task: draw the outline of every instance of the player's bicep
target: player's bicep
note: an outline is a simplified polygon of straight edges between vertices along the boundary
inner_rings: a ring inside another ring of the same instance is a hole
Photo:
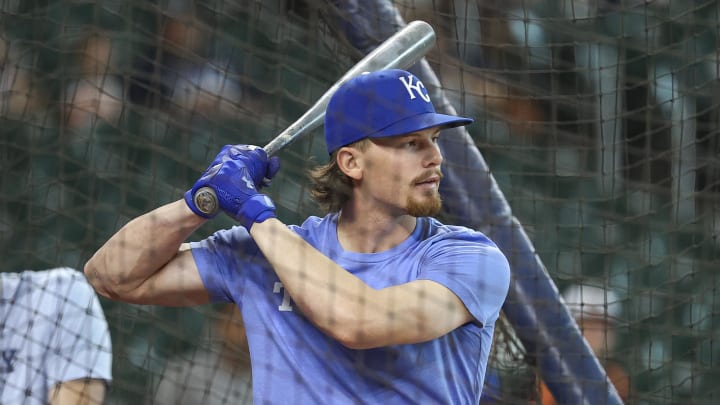
[[[210,301],[208,292],[200,276],[198,268],[188,245],[183,243],[175,257],[168,262],[165,266],[146,280],[137,288],[130,301],[134,301],[145,304],[169,306],[188,306],[205,304]]]
[[[415,310],[419,312],[417,317],[425,323],[422,328],[428,331],[427,336],[419,336],[419,340],[432,339],[442,336],[463,325],[474,320],[474,318],[468,310],[463,302],[454,292],[444,285],[432,280],[417,280],[410,285],[416,286],[420,290],[415,294],[419,297]]]
[[[428,262],[419,276],[420,279],[432,280],[445,286],[459,297],[476,321],[483,325],[494,322],[498,316],[509,289],[510,273],[508,261],[498,248],[491,245],[455,242],[454,250],[442,250]]]

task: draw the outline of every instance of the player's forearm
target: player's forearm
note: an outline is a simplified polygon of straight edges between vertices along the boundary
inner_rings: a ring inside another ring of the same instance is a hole
[[[329,335],[347,346],[354,347],[363,328],[364,311],[369,307],[365,303],[372,300],[377,291],[358,278],[343,269],[318,251],[276,219],[270,219],[260,223],[253,224],[251,235],[270,263],[293,300],[294,304],[319,328]]]
[[[329,259],[276,219],[269,219],[253,226],[250,233],[274,269],[295,304],[309,320],[325,333],[350,348],[365,349],[398,344],[411,344],[430,340],[443,335],[473,319],[460,299],[445,286],[430,280],[418,280],[400,285],[379,289],[373,288]]]
[[[176,255],[180,246],[205,220],[192,213],[182,199],[156,209],[127,223],[100,248],[86,264],[84,270],[89,281],[101,295],[115,299],[122,299],[158,271]]]

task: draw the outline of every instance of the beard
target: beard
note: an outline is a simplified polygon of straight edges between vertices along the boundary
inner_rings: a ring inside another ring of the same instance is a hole
[[[434,216],[438,214],[442,206],[442,199],[437,189],[433,190],[428,190],[425,194],[423,199],[421,200],[416,199],[411,196],[408,197],[406,205],[408,214],[415,217],[423,217]],[[443,175],[439,168],[428,171],[415,178],[410,184],[414,185],[421,182],[433,175],[438,176],[442,181]]]
[[[438,215],[442,206],[442,199],[437,191],[431,191],[422,202],[409,196],[406,205],[408,214],[415,217],[426,217]]]

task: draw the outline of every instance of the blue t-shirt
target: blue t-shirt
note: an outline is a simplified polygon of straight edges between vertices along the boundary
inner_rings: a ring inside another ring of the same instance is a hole
[[[337,213],[322,218],[309,217],[303,225],[289,227],[321,252],[376,290],[420,279],[432,280],[446,286],[460,298],[476,321],[464,325],[439,338],[427,342],[360,350],[347,348],[315,327],[294,305],[278,278],[244,228],[240,227],[219,231],[205,240],[191,244],[193,255],[204,283],[213,301],[236,302],[241,309],[248,336],[253,373],[253,396],[256,403],[340,404],[359,403],[415,403],[478,404],[492,341],[495,324],[509,287],[510,272],[507,260],[494,243],[481,233],[462,227],[444,225],[432,218],[418,218],[413,234],[396,247],[377,253],[356,253],[343,250],[337,239]],[[390,308],[370,308],[385,317]],[[312,272],[312,264],[297,263],[307,271]],[[338,291],[338,300],[345,299],[342,291]]]

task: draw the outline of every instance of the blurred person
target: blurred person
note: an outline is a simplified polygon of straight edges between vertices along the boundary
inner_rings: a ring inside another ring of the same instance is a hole
[[[171,105],[184,113],[193,112],[208,116],[214,115],[231,116],[238,109],[235,105],[242,95],[237,73],[232,72],[228,62],[221,62],[217,64],[212,61],[199,66],[193,66],[181,71],[174,86],[171,90]]]
[[[172,0],[165,5],[162,30],[163,44],[161,51],[161,63],[159,67],[163,90],[166,94],[170,109],[182,115],[197,114],[204,116],[233,116],[237,109],[236,105],[242,96],[242,89],[236,68],[230,57],[214,55],[211,49],[224,47],[213,45],[207,28],[198,18],[192,2],[187,0]],[[215,37],[215,41],[222,40]]]
[[[497,320],[509,288],[510,276],[508,260],[491,240],[476,230],[443,224],[431,216],[438,214],[442,203],[439,193],[443,159],[438,143],[442,129],[470,124],[472,119],[436,113],[424,84],[409,72],[393,68],[360,75],[341,86],[329,101],[325,118],[325,139],[330,162],[312,171],[313,197],[328,214],[307,219],[302,226],[286,225],[277,218],[273,201],[259,191],[279,170],[279,158],[269,158],[261,148],[250,145],[226,145],[196,183],[179,199],[128,222],[88,260],[84,270],[100,295],[132,303],[176,306],[205,304],[210,301],[236,303],[241,310],[248,337],[252,363],[254,401],[258,403],[445,403],[478,405]],[[187,238],[216,213],[216,207],[240,224],[218,232],[200,242],[184,243]]]
[[[167,405],[183,404],[192,405],[252,404],[252,385],[248,341],[240,312],[236,305],[227,304],[211,320],[208,333],[210,338],[209,345],[204,342],[189,354],[177,355],[168,362],[154,394],[154,404]]]
[[[505,9],[494,7],[485,3],[471,4],[454,0],[400,0],[395,5],[405,21],[420,19],[431,23],[437,36],[437,46],[430,51],[426,58],[437,74],[448,102],[458,113],[472,115],[492,111],[505,117],[513,134],[534,135],[541,133],[542,123],[547,120],[545,111],[536,98],[517,89],[506,79],[497,73],[504,69],[497,69],[499,59],[506,59],[496,54],[512,39],[505,35],[507,18]]]
[[[612,290],[585,283],[571,285],[562,294],[566,304],[577,323],[585,339],[604,368],[610,380],[618,392],[620,398],[624,401],[629,398],[630,390],[629,378],[624,366],[610,357],[615,347],[616,339],[616,324],[620,316],[621,304],[616,293]],[[542,405],[555,405],[556,401],[544,382],[540,386],[540,400]]]
[[[0,117],[7,118],[24,118],[40,107],[44,96],[38,87],[33,81],[31,66],[32,53],[27,50],[22,50],[10,42],[0,37]]]
[[[79,64],[80,78],[69,82],[64,90],[63,96],[66,124],[69,128],[78,129],[94,128],[99,118],[111,125],[117,125],[123,109],[124,91],[120,77],[110,67],[116,65],[117,55],[113,55],[113,46],[110,38],[102,34],[93,34],[82,43]]]
[[[85,405],[102,404],[111,378],[112,353],[110,335],[105,317],[96,294],[81,272],[70,268],[56,268],[38,271],[25,271],[17,273],[0,272],[0,317],[2,324],[0,331],[0,348],[2,356],[0,366],[0,403],[9,405],[18,404]]]

